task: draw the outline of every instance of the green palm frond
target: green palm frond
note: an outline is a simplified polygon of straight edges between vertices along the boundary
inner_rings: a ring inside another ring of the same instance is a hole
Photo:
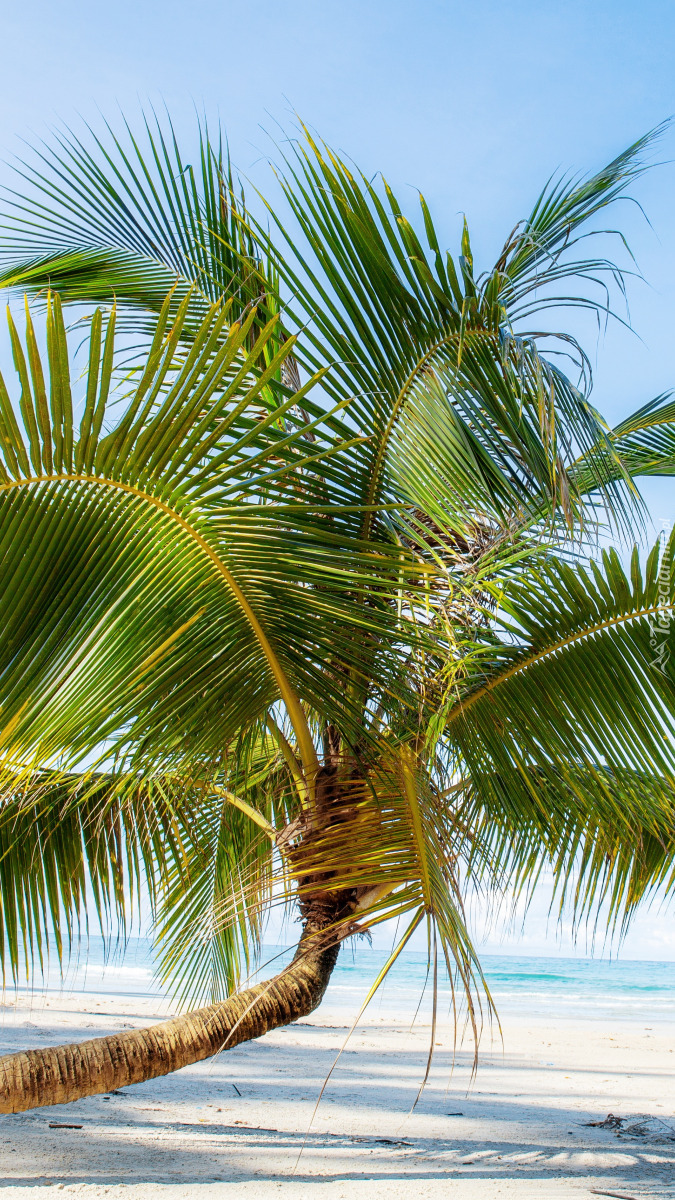
[[[4,459],[2,490],[5,572],[5,654],[9,656],[3,696],[3,718],[14,721],[13,745],[24,758],[47,756],[80,746],[87,754],[95,737],[101,741],[159,699],[158,692],[148,696],[149,667],[163,659],[166,688],[182,633],[200,623],[204,635],[214,585],[223,591],[225,609],[212,610],[211,619],[248,626],[269,665],[258,677],[258,688],[271,689],[275,669],[282,674],[237,589],[231,573],[198,523],[189,521],[190,491],[204,484],[197,468],[208,468],[223,428],[231,427],[239,409],[254,404],[264,388],[264,375],[248,382],[242,402],[238,388],[260,356],[260,344],[247,356],[241,349],[245,332],[235,325],[223,346],[213,349],[228,313],[217,305],[205,321],[198,340],[175,379],[170,379],[180,319],[168,328],[168,302],[160,319],[147,366],[121,421],[107,434],[104,429],[112,360],[112,323],[102,344],[100,317],[92,332],[87,393],[79,431],[74,428],[65,336],[57,299],[50,308],[47,332],[51,386],[49,399],[29,317],[25,356],[16,329],[11,328],[15,360],[22,384],[20,410],[25,436],[2,384]],[[21,605],[12,584],[27,555],[35,565]],[[210,652],[203,642],[190,668]],[[227,452],[216,473],[227,473]],[[232,445],[247,439],[239,428]],[[165,575],[163,600],[157,583]]]
[[[523,888],[532,884],[544,864],[552,866],[562,899],[572,894],[578,915],[589,911],[600,899],[610,897],[610,917],[621,924],[644,895],[671,872],[675,833],[675,678],[672,627],[675,599],[672,540],[659,555],[659,541],[641,571],[637,549],[627,573],[614,551],[604,552],[601,564],[575,565],[553,560],[507,582],[501,600],[502,637],[475,657],[459,698],[448,707],[446,729],[449,751],[468,784],[462,799],[467,827],[474,831],[478,848],[484,835],[490,853],[476,855],[479,871],[503,870]]]
[[[632,476],[671,475],[675,467],[675,404],[671,398],[672,393],[668,392],[659,396],[632,414],[612,430],[611,438],[614,449]]]
[[[189,875],[177,866],[168,879],[166,891],[161,900],[154,932],[158,955],[158,971],[163,983],[182,1000],[213,1003],[235,991],[241,979],[249,975],[260,951],[262,931],[271,896],[273,859],[270,841],[256,824],[221,797],[216,796],[199,812],[199,823],[204,835],[191,850]]]
[[[598,172],[590,176],[574,179],[558,176],[552,177],[540,194],[529,216],[517,226],[506,243],[495,268],[494,279],[502,300],[512,320],[526,318],[544,309],[572,303],[607,311],[607,300],[599,302],[592,300],[586,291],[582,296],[541,292],[549,286],[572,280],[582,280],[597,284],[607,292],[607,277],[622,289],[625,272],[607,258],[571,259],[570,254],[589,234],[581,229],[593,218],[617,202],[632,199],[629,188],[648,168],[645,158],[671,122],[665,121],[640,138]],[[614,235],[624,240],[615,230],[608,230]]]
[[[270,905],[288,897],[288,883],[276,847],[277,835],[301,814],[298,792],[276,742],[264,724],[243,734],[229,752],[224,783],[212,783],[201,790],[182,843],[183,861],[176,861],[166,873],[156,909],[155,935],[159,977],[180,999],[213,1002],[234,992],[241,979],[253,971],[261,948],[261,940]]]
[[[174,298],[176,307],[184,297],[190,284],[161,262],[153,263],[122,250],[101,251],[84,249],[61,254],[39,257],[11,268],[2,275],[1,285],[11,292],[42,297],[48,288],[58,293],[63,304],[114,304],[120,294],[128,305],[159,313],[169,291],[175,287]]]
[[[60,292],[64,301],[110,303],[159,312],[170,287],[180,281],[192,282],[195,309],[227,295],[231,300],[236,320],[264,298],[256,245],[245,232],[243,197],[237,197],[231,165],[220,138],[213,142],[205,125],[199,127],[195,162],[184,161],[168,115],[162,123],[154,113],[143,116],[143,132],[138,138],[126,122],[121,137],[108,125],[102,137],[87,128],[85,141],[67,128],[55,135],[51,144],[43,143],[30,160],[16,163],[23,191],[9,189],[0,258],[5,265],[1,283],[22,293],[37,294],[49,287]]]
[[[89,932],[92,909],[97,927],[108,937],[114,931],[124,934],[141,894],[156,905],[160,883],[170,864],[176,869],[184,869],[185,824],[192,807],[185,803],[183,786],[178,788],[169,780],[144,780],[88,772],[78,775],[61,771],[3,769],[0,802],[0,956],[4,981],[46,966],[50,953],[50,938],[59,964],[64,962],[80,938]]]
[[[644,476],[670,476],[675,468],[675,409],[670,392],[666,392],[641,407],[614,428],[608,431],[607,438],[590,451],[579,456],[570,471],[576,490],[584,496],[591,496],[598,490],[598,462],[602,462],[601,471],[606,479],[632,479]]]
[[[300,696],[314,708],[345,717],[344,702],[320,668],[329,650],[345,669],[362,667],[364,636],[401,641],[400,627],[387,602],[393,580],[420,573],[397,547],[390,558],[340,534],[324,513],[349,485],[348,474],[331,464],[339,443],[330,431],[307,444],[302,426],[288,431],[283,418],[308,392],[276,396],[272,385],[279,361],[293,349],[289,340],[268,366],[262,363],[268,330],[244,348],[254,315],[223,334],[229,307],[213,304],[187,354],[174,361],[189,296],[172,322],[170,296],[161,314],[147,363],[120,419],[106,432],[112,353],[113,323],[103,339],[101,316],[94,318],[85,400],[79,428],[74,425],[66,341],[57,297],[50,306],[47,329],[50,395],[29,315],[26,352],[12,324],[13,349],[22,387],[19,405],[13,409],[5,384],[0,384],[3,436],[0,493],[4,586],[1,617],[4,629],[3,726],[11,728],[12,753],[44,763],[66,751],[73,761],[107,740],[174,763],[189,754],[208,762],[243,727],[281,698],[292,721],[306,768],[317,761]],[[357,598],[365,588],[372,600],[366,613]]]
[[[334,363],[327,386],[335,400],[351,398],[353,418],[369,435],[360,453],[352,453],[352,471],[361,474],[361,504],[370,508],[395,491],[400,472],[388,470],[390,453],[396,458],[400,429],[413,424],[433,451],[433,470],[448,492],[449,519],[462,525],[471,503],[450,500],[471,476],[470,496],[500,511],[536,506],[540,495],[572,520],[579,505],[575,475],[566,469],[579,453],[584,455],[605,502],[625,525],[631,502],[604,426],[581,393],[537,351],[534,340],[513,339],[514,303],[552,279],[610,275],[621,282],[620,270],[604,260],[568,261],[582,225],[625,194],[627,186],[644,170],[643,157],[660,129],[645,137],[588,181],[550,183],[492,271],[477,277],[466,227],[458,260],[443,254],[428,208],[421,198],[421,238],[385,183],[380,190],[306,132],[281,181],[305,246],[296,237],[280,250],[248,215],[219,137],[212,143],[207,126],[200,125],[196,167],[181,154],[170,121],[152,115],[137,138],[127,124],[122,138],[108,128],[104,138],[89,132],[90,145],[66,130],[19,167],[23,190],[13,192],[5,234],[6,286],[38,291],[52,285],[66,301],[112,301],[114,296],[146,334],[151,327],[138,309],[159,311],[169,284],[177,283],[176,304],[188,281],[195,285],[186,332],[201,318],[204,304],[227,294],[237,318],[254,302],[268,316],[280,308],[278,275],[295,298],[296,324],[303,329],[301,352],[312,370]],[[444,393],[445,421],[454,427],[450,448],[425,434],[424,408],[442,412],[435,393]],[[431,502],[440,521],[436,488],[419,487],[418,503]],[[419,463],[413,462],[407,476],[417,478]],[[366,530],[374,519],[366,508],[363,520]]]
[[[140,916],[141,901],[148,901],[155,916],[160,978],[169,972],[173,992],[216,997],[229,994],[249,968],[256,951],[272,871],[275,830],[268,817],[272,816],[281,825],[297,812],[297,798],[285,788],[283,811],[278,787],[272,801],[259,776],[283,775],[286,769],[265,756],[263,772],[259,768],[246,780],[246,801],[220,783],[186,776],[136,775],[88,771],[78,774],[61,771],[4,768],[0,798],[0,951],[4,980],[45,968],[52,952],[61,966],[94,925],[106,938],[125,936],[131,920]],[[229,766],[227,783],[243,782]],[[187,970],[197,960],[198,978]]]

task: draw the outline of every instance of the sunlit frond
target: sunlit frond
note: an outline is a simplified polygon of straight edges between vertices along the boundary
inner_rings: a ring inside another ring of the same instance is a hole
[[[671,872],[675,833],[675,685],[671,630],[675,603],[672,539],[664,548],[658,542],[641,571],[637,549],[627,574],[614,551],[604,553],[601,564],[573,565],[554,560],[507,582],[501,600],[503,638],[474,660],[474,674],[447,713],[447,742],[469,784],[463,802],[467,827],[486,839],[495,857],[480,857],[485,870],[505,869],[512,882],[528,887],[544,865],[552,866],[562,899],[572,897],[578,916],[591,910],[600,898],[610,897],[610,919],[621,924],[644,895]]]
[[[161,122],[153,112],[143,118],[141,135],[136,135],[127,123],[119,136],[109,125],[101,136],[88,127],[82,137],[64,128],[25,160],[17,162],[17,188],[8,190],[0,253],[4,268],[1,283],[27,294],[39,293],[49,286],[60,291],[64,301],[115,302],[123,312],[126,306],[160,311],[170,285],[182,280],[195,285],[193,303],[207,304],[227,295],[233,303],[233,316],[238,319],[263,298],[255,245],[247,236],[238,210],[245,211],[242,196],[236,197],[232,169],[220,137],[212,142],[207,126],[200,127],[194,162],[184,160],[168,115]]]

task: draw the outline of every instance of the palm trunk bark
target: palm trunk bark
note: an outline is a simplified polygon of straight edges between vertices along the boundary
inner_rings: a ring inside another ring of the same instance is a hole
[[[322,945],[303,940],[288,968],[266,983],[259,984],[219,1003],[150,1027],[69,1045],[26,1051],[0,1057],[0,1113],[14,1113],[41,1106],[65,1103],[161,1076],[252,1039],[311,1013],[321,1002],[339,952],[339,944]]]

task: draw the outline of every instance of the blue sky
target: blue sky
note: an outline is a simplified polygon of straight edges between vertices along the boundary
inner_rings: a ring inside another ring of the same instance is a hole
[[[0,159],[18,151],[21,137],[33,140],[57,120],[98,119],[97,112],[114,117],[119,105],[133,116],[140,101],[167,102],[180,135],[192,136],[195,106],[223,120],[237,166],[263,188],[268,186],[266,129],[291,128],[294,111],[369,172],[383,171],[401,198],[415,205],[415,189],[422,189],[449,248],[456,248],[463,211],[468,215],[477,260],[487,263],[554,169],[595,170],[641,134],[675,112],[675,6],[665,0],[515,0],[509,5],[489,0],[414,0],[297,0],[249,5],[229,0],[119,0],[113,5],[86,5],[80,0],[32,0],[3,14],[3,68],[0,77]],[[590,325],[584,332],[596,373],[595,403],[613,423],[657,393],[675,385],[675,207],[675,129],[666,135],[657,156],[664,162],[635,188],[652,225],[628,205],[613,216],[628,236],[646,281],[630,287],[631,315],[637,337],[616,326],[599,340]],[[635,957],[675,957],[669,919],[658,921],[642,917],[626,948]],[[675,484],[653,482],[643,488],[657,523],[675,516]],[[543,900],[530,923],[529,949],[540,952],[546,944]],[[0,164],[0,182],[9,180],[9,170]]]

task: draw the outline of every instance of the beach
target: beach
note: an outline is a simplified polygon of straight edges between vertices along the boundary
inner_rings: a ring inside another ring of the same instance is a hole
[[[455,1196],[465,1200],[568,1198],[615,1192],[634,1197],[675,1197],[675,1142],[668,1139],[675,1120],[675,1023],[610,1020],[531,1016],[522,1008],[503,1014],[501,1031],[484,1029],[477,1072],[472,1075],[473,1049],[467,1038],[455,1050],[450,1023],[442,1024],[428,1083],[413,1111],[425,1067],[431,1032],[425,1011],[411,1030],[409,1013],[397,1020],[390,1007],[373,1007],[347,1041],[347,1008],[329,997],[313,1017],[167,1077],[125,1089],[123,1093],[0,1118],[0,1188],[16,1200],[46,1186],[81,1197],[226,1200],[322,1200],[421,1200]],[[162,996],[88,992],[5,994],[0,1027],[0,1052],[92,1037],[164,1018],[171,1008]],[[345,1040],[345,1048],[317,1106],[322,1086]],[[619,1125],[598,1126],[609,1114],[628,1119]],[[653,1118],[640,1133],[639,1114]]]

